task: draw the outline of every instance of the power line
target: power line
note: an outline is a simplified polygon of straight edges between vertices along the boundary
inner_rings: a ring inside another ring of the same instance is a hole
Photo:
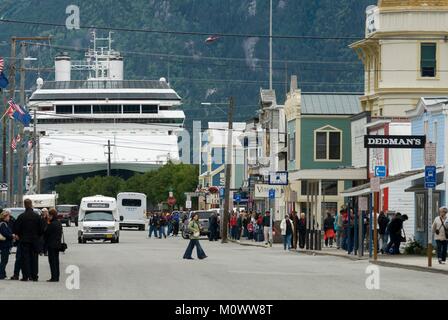
[[[245,38],[262,38],[269,39],[271,35],[261,34],[247,34],[202,32],[186,31],[174,31],[150,29],[121,28],[115,27],[107,27],[91,25],[89,26],[79,26],[80,29],[91,29],[124,32],[153,33],[158,34],[181,35],[204,36],[208,36],[212,35],[220,37]],[[287,39],[291,40],[295,39],[306,40],[344,40],[357,41],[363,39],[362,37],[346,36],[334,37],[336,36],[317,36],[295,35],[272,35],[272,39]],[[13,19],[7,19],[1,18],[0,23],[6,23],[21,24],[43,26],[59,27],[66,28],[66,24],[43,22],[29,21]]]

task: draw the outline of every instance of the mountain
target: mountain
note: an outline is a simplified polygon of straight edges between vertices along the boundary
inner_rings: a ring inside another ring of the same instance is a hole
[[[212,43],[205,43],[206,35],[169,34],[115,31],[114,36],[116,50],[121,50],[125,58],[125,78],[130,79],[158,79],[164,75],[184,99],[183,107],[188,119],[187,128],[193,120],[203,120],[203,128],[208,120],[226,121],[226,111],[213,107],[201,108],[200,102],[226,102],[229,96],[234,96],[236,101],[236,120],[243,121],[255,115],[261,87],[268,88],[269,62],[268,37],[220,37]],[[80,7],[81,26],[89,26],[134,29],[148,29],[206,33],[211,35],[224,33],[231,34],[268,35],[269,31],[269,0],[135,0],[131,1],[97,0],[1,0],[0,5],[0,18],[48,23],[65,24],[67,6],[73,4]],[[287,39],[274,39],[274,84],[279,101],[283,102],[289,76],[296,73],[299,77],[299,83],[303,91],[363,91],[363,66],[348,45],[355,40],[331,40],[291,38]],[[364,31],[365,8],[377,0],[274,0],[273,25],[274,35],[297,36],[349,37],[363,37]],[[53,35],[51,46],[29,46],[29,55],[38,58],[38,62],[33,62],[34,67],[51,67],[54,55],[61,51],[69,51],[73,59],[82,57],[84,49],[89,46],[89,29],[69,30],[59,27],[6,23],[0,23],[0,55],[9,56],[9,37],[22,36]],[[32,85],[37,77],[37,73],[28,73],[28,85]],[[53,72],[40,72],[44,79],[53,80]],[[100,30],[99,35],[107,32]]]

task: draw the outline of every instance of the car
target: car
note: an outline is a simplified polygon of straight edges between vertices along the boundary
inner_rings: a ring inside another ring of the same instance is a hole
[[[185,221],[182,228],[182,237],[185,239],[189,239],[189,237],[187,227],[192,217],[196,214],[198,214],[199,218],[199,222],[201,229],[200,235],[203,236],[208,236],[209,234],[209,219],[212,215],[214,212],[212,211],[200,210],[198,211],[191,211],[188,216],[188,217]]]
[[[74,223],[76,227],[77,225],[78,227],[78,221],[79,207],[76,205],[57,205],[56,208],[58,215],[57,217],[60,222],[68,227],[70,227],[71,223]]]

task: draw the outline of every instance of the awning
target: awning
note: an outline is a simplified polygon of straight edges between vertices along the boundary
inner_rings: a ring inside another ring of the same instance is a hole
[[[412,181],[421,177],[424,175],[424,170],[413,170],[391,176],[381,179],[380,189],[384,189],[390,187],[391,185],[400,181],[401,182],[406,179],[411,183]],[[354,197],[358,196],[367,195],[371,193],[370,182],[362,185],[345,190],[341,194],[342,196],[347,197]]]
[[[289,181],[312,180],[366,180],[367,174],[367,168],[338,168],[336,169],[307,169],[295,171],[289,173]]]

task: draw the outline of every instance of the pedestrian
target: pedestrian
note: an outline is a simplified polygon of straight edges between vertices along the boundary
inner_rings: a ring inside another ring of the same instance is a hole
[[[173,215],[172,217],[173,229],[173,236],[177,237],[178,235],[179,230],[180,216],[179,212],[176,211]]]
[[[388,227],[389,234],[390,238],[390,241],[387,247],[387,252],[390,254],[400,254],[399,247],[400,249],[400,244],[405,241],[405,238],[402,236],[403,224],[407,219],[408,221],[408,216],[406,215],[402,215],[398,212],[394,218],[390,223]]]
[[[231,239],[236,240],[237,236],[237,219],[236,214],[237,213],[233,212],[230,219],[229,223],[230,229]]]
[[[40,238],[40,246],[39,255],[42,256],[46,256],[48,255],[48,251],[44,240],[44,236],[42,235]],[[47,208],[43,208],[41,211],[41,217],[43,226],[44,225],[46,225],[49,219],[49,211]]]
[[[161,213],[159,221],[159,239],[161,239],[163,234],[163,236],[166,240],[167,235],[166,234],[166,224],[167,226],[166,216],[162,213]]]
[[[183,257],[183,259],[193,260],[192,255],[195,246],[196,246],[197,254],[198,259],[203,259],[207,258],[207,257],[201,246],[199,241],[200,237],[200,229],[199,218],[198,214],[194,214],[192,219],[191,220],[188,225],[188,230],[190,241],[188,247],[187,247]]]
[[[266,211],[266,213],[263,218],[263,231],[265,244],[268,245],[270,242],[271,241],[270,236],[271,222],[270,211]]]
[[[216,213],[214,213],[210,216],[209,221],[209,241],[217,241],[218,239],[218,218]]]
[[[59,282],[60,273],[59,258],[59,254],[61,246],[61,241],[63,230],[62,226],[60,222],[57,218],[57,210],[53,208],[49,210],[48,217],[48,225],[44,233],[44,237],[46,246],[48,251],[48,259],[50,267],[51,274],[51,278],[46,282]]]
[[[333,245],[333,241],[335,236],[334,229],[334,224],[335,220],[329,211],[328,213],[327,211],[327,216],[324,221],[324,235],[325,247],[329,247],[328,246],[332,247]]]
[[[248,231],[248,225],[250,222],[249,214],[247,212],[243,211],[242,224],[242,236],[247,239],[249,238]]]
[[[166,216],[167,232],[167,236],[171,236],[173,231],[172,216],[170,213],[167,213]]]
[[[340,249],[341,245],[342,233],[342,218],[341,214],[336,211],[334,219],[334,228],[336,235],[336,245],[337,249]]]
[[[241,235],[243,228],[243,221],[244,213],[240,213],[237,219],[236,239],[238,241],[240,241]]]
[[[299,243],[299,248],[301,249],[305,248],[306,236],[307,229],[306,226],[306,217],[305,213],[302,212],[300,216],[300,218],[298,222]]]
[[[15,258],[13,276],[9,279],[12,280],[19,280],[22,263],[22,259],[21,246],[19,245],[19,241],[18,237],[15,237],[13,244],[16,248]],[[11,215],[9,225],[11,230],[15,230],[14,226],[16,221]]]
[[[355,215],[353,209],[350,209],[350,214],[349,219],[348,230],[349,234],[348,243],[348,253],[351,254],[353,253],[355,244],[355,232],[354,227],[355,223]]]
[[[6,267],[8,263],[9,259],[10,252],[13,244],[14,235],[9,225],[10,220],[11,216],[9,211],[4,211],[0,213],[0,280],[6,279]]]
[[[288,214],[286,214],[284,219],[282,220],[280,224],[281,234],[283,238],[284,250],[289,250],[292,248],[291,243],[291,241],[293,233],[293,228],[294,224],[292,220],[290,218]]]
[[[380,251],[383,255],[384,254],[387,247],[388,242],[388,238],[387,227],[390,221],[390,220],[386,214],[382,211],[381,211],[378,217],[378,227],[379,225],[378,231],[380,243]]]
[[[45,226],[40,216],[34,212],[31,199],[25,199],[24,202],[25,212],[18,217],[14,225],[14,232],[20,241],[19,244],[21,246],[22,254],[22,277],[21,281],[38,281],[38,268],[39,246],[39,241],[45,230]]]
[[[435,234],[435,238],[437,246],[437,255],[439,264],[446,264],[447,249],[448,229],[448,224],[447,215],[448,209],[445,207],[441,207],[439,210],[439,216],[435,218],[432,227],[432,232]]]
[[[153,212],[150,217],[149,220],[148,225],[149,223],[149,233],[148,237],[151,238],[151,237],[154,232],[154,237],[157,238],[158,236],[157,230],[158,226],[158,218],[157,214]]]

